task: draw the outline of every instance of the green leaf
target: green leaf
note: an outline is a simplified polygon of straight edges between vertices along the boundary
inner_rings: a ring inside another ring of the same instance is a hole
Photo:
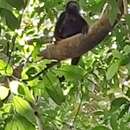
[[[106,73],[106,79],[109,80],[113,78],[113,77],[118,71],[120,63],[121,62],[117,61],[113,63],[112,63],[110,67],[108,69]]]
[[[118,120],[118,115],[116,114],[114,114],[111,116],[110,123],[113,130],[118,130],[118,125],[117,120],[118,122],[117,118]]]
[[[35,130],[35,129],[34,125],[25,118],[22,116],[18,115],[17,118],[19,130],[20,130],[24,129],[22,130]],[[22,129],[21,129],[21,128],[22,128]]]
[[[68,65],[65,65],[61,67],[60,70],[59,69],[56,73],[60,75],[64,75],[67,80],[70,81],[78,81],[82,79],[84,75],[84,73],[83,69],[78,66],[70,65],[72,66]]]
[[[34,102],[34,97],[31,90],[29,90],[29,87],[22,85],[19,87],[19,92],[23,94],[27,100],[28,101],[32,103]]]
[[[7,123],[5,127],[5,130],[35,130],[35,128],[33,124],[32,126],[32,122],[31,124],[28,120],[25,120],[27,119],[19,115],[18,115],[14,117],[13,118],[13,119],[8,122]]]
[[[24,0],[7,0],[8,3],[12,6],[19,10],[23,8],[24,6]]]
[[[118,50],[113,50],[112,53],[114,58],[116,58],[120,59],[122,55],[121,54]]]
[[[2,8],[7,10],[12,11],[13,7],[12,9],[12,6],[7,3],[6,0],[0,0],[0,8]]]
[[[4,8],[1,12],[2,16],[4,16],[5,17],[7,26],[12,30],[14,30],[18,28],[19,28],[20,24],[18,18],[16,18],[16,17],[12,12],[5,9]]]
[[[111,10],[109,14],[109,19],[112,25],[113,25],[117,17],[118,9],[117,3],[116,0],[110,0],[109,2],[111,6]]]
[[[21,98],[22,97],[15,96],[13,99],[14,106],[16,110],[19,114],[23,116],[27,119],[29,120],[27,121],[34,122],[35,122],[34,114],[32,109],[28,102]]]
[[[111,103],[111,111],[114,111],[120,108],[123,104],[127,104],[129,102],[126,98],[122,97],[121,97],[114,99]]]
[[[5,127],[5,130],[15,130],[13,129],[14,121],[15,120],[11,120],[8,122],[7,123]]]
[[[9,89],[7,87],[1,86],[0,87],[0,100],[4,100],[8,95],[9,93]]]
[[[91,130],[111,130],[107,128],[108,127],[102,126],[97,126]]]
[[[127,56],[130,52],[130,45],[126,45],[123,50],[124,50],[124,51]]]
[[[30,77],[37,73],[37,69],[36,68],[32,66],[32,67],[29,68],[26,72],[26,73],[28,76],[29,77]]]
[[[13,72],[13,70],[11,66],[4,61],[2,60],[0,60],[0,74],[3,75],[11,76]]]
[[[63,103],[65,99],[65,95],[64,97],[63,92],[60,86],[60,85],[59,81],[54,73],[48,72],[47,76],[44,77],[42,83],[43,85],[46,89],[48,94],[53,100],[56,104],[61,105],[61,103]]]

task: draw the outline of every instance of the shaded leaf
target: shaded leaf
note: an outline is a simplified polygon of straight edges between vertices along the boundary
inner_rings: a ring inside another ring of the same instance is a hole
[[[97,126],[91,130],[111,130],[107,128],[108,127],[102,126]]]
[[[8,3],[12,6],[19,10],[23,8],[24,6],[24,0],[7,0]]]
[[[27,120],[23,117],[19,115],[20,116],[13,117],[13,119],[8,122],[7,123],[5,127],[5,130],[35,130],[35,127]]]
[[[44,87],[45,87],[49,95],[55,102],[56,103],[59,105],[63,102],[64,102],[65,98],[65,95],[64,97],[63,92],[60,86],[59,80],[57,79],[56,75],[50,72],[48,72],[47,76],[45,76],[42,82]]]
[[[19,28],[20,24],[18,18],[16,18],[16,17],[12,12],[5,9],[4,8],[1,12],[2,16],[4,16],[5,17],[7,26],[12,30],[14,30],[18,28]]]
[[[78,81],[82,79],[84,75],[84,73],[83,69],[78,66],[70,65],[72,66],[68,65],[65,65],[61,67],[62,68],[55,73],[59,74],[64,75],[67,80],[70,81],[74,81],[72,80],[77,81]]]
[[[120,63],[119,61],[112,63],[110,67],[108,69],[106,73],[106,79],[109,80],[113,78],[113,77],[118,71]]]
[[[13,70],[11,66],[4,61],[2,60],[0,60],[0,74],[5,75],[11,76],[13,72]]]
[[[0,8],[6,9],[10,11],[12,11],[12,6],[7,3],[6,0],[0,0]]]
[[[114,99],[111,103],[111,111],[114,111],[120,108],[123,104],[127,104],[129,102],[126,98],[122,97],[121,97]]]
[[[28,102],[21,98],[22,97],[15,96],[13,99],[14,106],[16,110],[19,114],[23,116],[31,122],[35,122],[34,114],[32,109]]]

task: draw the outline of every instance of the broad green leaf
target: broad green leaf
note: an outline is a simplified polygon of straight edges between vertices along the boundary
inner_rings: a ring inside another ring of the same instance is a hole
[[[122,56],[120,64],[123,66],[129,64],[130,62],[130,52],[128,55],[124,55]]]
[[[57,79],[56,75],[50,72],[48,72],[47,76],[44,76],[42,83],[45,88],[46,88],[47,92],[49,95],[55,102],[56,103],[59,105],[61,105],[61,103],[63,103],[65,99],[65,95],[64,97],[63,92],[60,86],[59,80]]]
[[[14,120],[11,120],[8,122],[7,123],[5,127],[5,130],[13,130],[14,122]]]
[[[108,127],[102,126],[97,126],[91,130],[111,130],[107,128]]]
[[[108,69],[106,73],[106,79],[109,80],[113,78],[113,77],[118,71],[120,63],[121,62],[117,61],[113,63],[112,63],[110,67]]]
[[[130,52],[130,45],[126,45],[123,50],[124,50],[124,51],[127,56]]]
[[[0,60],[0,74],[3,75],[11,76],[13,72],[13,70],[11,66],[2,60]]]
[[[109,14],[109,19],[111,23],[111,25],[113,25],[117,17],[118,9],[117,3],[116,0],[111,0],[109,1],[111,8],[111,10]]]
[[[14,106],[16,110],[19,114],[23,116],[31,122],[35,122],[34,114],[32,109],[28,102],[20,97],[17,96],[16,95],[13,99]]]
[[[116,58],[120,59],[122,55],[121,54],[118,50],[113,50],[112,53],[114,58]]]
[[[24,0],[7,0],[8,3],[12,6],[19,10],[23,8],[24,6]]]
[[[0,8],[2,8],[7,10],[12,11],[12,6],[5,1],[7,0],[0,0]]]
[[[14,117],[13,118],[13,119],[8,122],[7,123],[5,129],[6,130],[35,130],[35,127],[31,124],[33,123],[31,123],[23,117],[19,115]]]
[[[128,103],[129,102],[126,98],[122,97],[121,97],[114,99],[111,103],[111,111],[114,111],[118,109],[124,104],[124,105]]]
[[[23,95],[25,95],[25,97],[28,101],[32,103],[33,101],[34,103],[34,98],[31,90],[28,90],[30,89],[26,86],[22,85],[19,87],[19,91],[22,92]]]
[[[118,125],[117,120],[118,122],[118,115],[116,114],[114,114],[111,116],[110,123],[113,130],[118,130]]]
[[[19,28],[20,23],[19,22],[18,18],[16,18],[16,17],[12,12],[5,9],[4,8],[1,12],[2,16],[4,16],[5,17],[7,26],[12,30],[16,30],[15,29]]]
[[[84,73],[83,69],[77,66],[71,65],[72,66],[68,65],[65,65],[61,67],[60,70],[59,69],[56,73],[60,75],[64,75],[65,77],[68,81],[73,81],[71,80],[75,81],[78,81],[82,79],[84,75]]]
[[[18,118],[19,120],[19,124],[21,125],[18,125],[22,127],[21,128],[24,127],[24,130],[35,130],[35,126],[23,117],[21,116],[19,116]],[[20,129],[20,130],[21,130],[22,129]]]
[[[0,100],[4,100],[8,95],[9,93],[9,89],[7,87],[1,86],[0,87]]]

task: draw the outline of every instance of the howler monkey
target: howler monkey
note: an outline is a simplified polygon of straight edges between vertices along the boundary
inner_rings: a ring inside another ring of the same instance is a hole
[[[81,33],[86,34],[88,32],[88,28],[89,28],[88,24],[83,18],[80,14],[80,9],[79,5],[76,1],[72,0],[68,2],[65,8],[65,11],[62,12],[58,19],[56,23],[54,34],[54,36],[57,42],[58,41],[59,41],[66,38],[74,35],[78,33]],[[78,64],[80,57],[77,57],[72,59],[71,64],[75,65]]]

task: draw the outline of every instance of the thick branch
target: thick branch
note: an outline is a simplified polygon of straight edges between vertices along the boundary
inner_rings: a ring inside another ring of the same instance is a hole
[[[86,35],[80,34],[75,35],[71,37],[70,37],[58,42],[57,44],[52,44],[47,47],[47,49],[43,50],[40,55],[44,58],[46,59],[50,59],[63,60],[68,58],[72,58],[80,56],[85,53],[92,49],[104,39],[112,29],[115,25],[120,19],[123,12],[122,9],[122,0],[119,0],[118,2],[120,10],[120,12],[121,13],[117,14],[117,19],[115,21],[114,25],[111,25],[111,24],[107,15],[105,14],[91,27],[90,27],[89,31]]]
[[[90,27],[89,31],[86,36],[82,34],[78,34],[71,37],[58,42],[57,44],[54,44],[47,47],[48,48],[44,50],[41,55],[45,58],[50,59],[64,60],[62,59],[77,57],[85,53],[96,46],[98,44],[106,37],[111,30],[112,28],[109,21],[107,17],[103,16],[102,18],[91,27]]]

